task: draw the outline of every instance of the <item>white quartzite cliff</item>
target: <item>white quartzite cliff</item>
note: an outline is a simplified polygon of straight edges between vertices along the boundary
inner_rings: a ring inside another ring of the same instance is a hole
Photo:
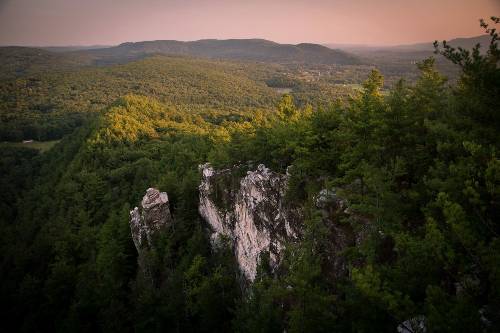
[[[268,251],[270,255],[270,263],[275,268],[279,262],[281,252],[285,241],[295,239],[299,233],[296,223],[299,219],[300,211],[287,206],[284,200],[287,182],[287,176],[273,172],[261,164],[255,171],[248,171],[244,177],[238,177],[238,168],[216,171],[208,164],[200,166],[202,173],[202,181],[199,187],[200,194],[199,213],[208,223],[211,227],[213,232],[212,237],[214,241],[221,235],[228,237],[233,243],[235,255],[241,271],[248,280],[252,281],[255,277],[260,254],[264,251]]]

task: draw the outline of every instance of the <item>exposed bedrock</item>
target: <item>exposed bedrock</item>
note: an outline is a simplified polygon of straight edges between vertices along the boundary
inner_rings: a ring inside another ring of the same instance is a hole
[[[282,258],[283,250],[286,242],[299,241],[303,230],[303,213],[302,209],[288,203],[285,197],[289,175],[273,172],[262,164],[258,166],[256,170],[241,174],[241,168],[235,167],[230,169],[216,170],[208,164],[200,166],[202,174],[202,181],[199,187],[200,196],[199,213],[212,228],[212,239],[215,243],[219,236],[225,236],[232,242],[235,256],[241,271],[248,280],[252,282],[255,277],[260,254],[264,251],[269,252],[271,268],[276,268]],[[348,214],[346,201],[338,198],[334,190],[322,190],[317,196],[316,205],[321,211],[325,220],[331,231],[331,247],[328,254],[330,261],[331,270],[335,275],[340,274],[345,270],[343,259],[339,255],[342,250],[359,242],[363,237],[348,224],[339,223],[339,217]]]
[[[130,213],[130,225],[133,241],[139,253],[145,248],[150,248],[153,244],[153,240],[155,235],[167,228],[172,222],[172,218],[170,213],[168,196],[166,192],[161,192],[153,188],[148,188],[141,202],[140,208],[136,206]]]
[[[303,208],[289,203],[286,198],[289,175],[274,172],[261,164],[255,170],[243,172],[243,168],[238,167],[216,170],[208,164],[200,166],[202,178],[199,188],[199,213],[209,226],[213,246],[217,246],[218,240],[223,237],[229,240],[241,272],[246,279],[251,282],[255,279],[259,258],[263,252],[268,252],[272,270],[278,268],[283,256],[285,244],[300,241],[304,230],[304,215]],[[324,190],[319,191],[315,199],[316,208],[321,212],[323,220],[329,228],[330,245],[326,253],[328,260],[327,272],[334,277],[344,274],[346,270],[345,262],[342,254],[345,249],[361,242],[368,222],[351,214],[349,210],[347,201],[338,196],[335,189]],[[130,226],[133,240],[139,255],[139,267],[148,276],[148,270],[144,254],[154,247],[154,239],[163,232],[168,232],[168,228],[173,222],[169,207],[168,194],[149,187],[140,205],[130,212]],[[355,219],[356,223],[345,223],[345,218]]]

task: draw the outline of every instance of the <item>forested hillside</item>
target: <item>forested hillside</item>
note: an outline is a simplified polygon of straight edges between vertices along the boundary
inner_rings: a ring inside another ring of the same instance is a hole
[[[38,48],[26,47],[13,47],[0,47],[0,75],[1,81],[11,79],[42,71],[46,72],[52,70],[70,69],[72,68],[90,64],[91,60],[89,57],[55,53]]]
[[[488,52],[456,50],[446,45],[437,51],[461,69],[458,82],[450,84],[436,69],[433,57],[416,64],[419,74],[415,84],[400,80],[390,91],[384,90],[384,76],[375,69],[359,89],[330,91],[331,103],[318,103],[316,97],[325,91],[320,82],[299,81],[292,93],[281,96],[265,83],[287,77],[284,67],[175,57],[155,56],[127,64],[49,72],[42,70],[1,82],[2,139],[64,138],[44,154],[25,148],[3,147],[0,162],[1,205],[0,226],[0,282],[2,327],[10,331],[215,332],[396,332],[398,328],[425,327],[425,332],[497,332],[500,327],[500,139],[500,79],[498,33],[490,29]],[[198,214],[200,174],[199,165],[208,162],[218,169],[262,163],[274,171],[290,176],[286,198],[304,211],[301,240],[287,244],[279,269],[270,269],[268,254],[262,253],[254,283],[245,282],[237,267],[229,239],[221,239],[216,247],[208,237],[206,222]],[[174,225],[156,239],[147,257],[152,279],[147,279],[138,271],[137,254],[130,234],[129,213],[151,186],[168,193]],[[362,243],[338,254],[345,262],[345,274],[331,275],[331,232],[345,224],[358,231],[361,218],[366,224]],[[340,214],[333,220],[324,219],[315,204],[321,190],[334,193],[347,203],[349,214]]]
[[[82,122],[90,113],[97,112],[120,96],[129,93],[138,93],[154,97],[171,104],[180,105],[188,105],[192,108],[210,113],[210,109],[217,107],[222,113],[237,109],[242,111],[271,105],[277,96],[263,83],[257,83],[250,79],[244,65],[229,64],[179,58],[155,57],[128,64],[97,68],[92,67],[69,71],[59,70],[46,71],[42,69],[31,75],[4,81],[1,85],[1,97],[2,136],[4,140],[18,140],[25,138],[43,140],[58,138],[72,130]],[[258,73],[260,67],[256,66],[254,72]]]
[[[357,56],[364,63],[373,65],[383,72],[384,76],[392,81],[392,77],[399,78],[403,77],[407,80],[411,81],[418,77],[418,71],[415,64],[422,61],[428,57],[435,56],[436,60],[436,67],[449,78],[455,80],[458,76],[459,72],[459,68],[455,66],[444,57],[433,55],[434,50],[433,43],[430,41],[426,43],[390,46],[379,46],[359,45],[325,44],[330,48],[343,50]],[[485,46],[489,44],[490,40],[489,36],[485,34],[480,36],[465,38],[457,38],[447,41],[448,44],[456,49],[460,47],[470,51],[478,44]],[[486,48],[483,47],[479,52],[486,52]]]
[[[84,120],[103,109],[107,105],[119,97],[129,93],[139,94],[155,98],[168,104],[183,108],[188,111],[199,113],[204,117],[222,117],[232,115],[237,117],[265,108],[270,109],[279,99],[279,95],[265,83],[270,79],[288,72],[279,65],[226,62],[179,57],[154,56],[138,61],[125,64],[100,67],[90,66],[75,66],[65,69],[64,65],[51,56],[46,59],[40,59],[26,68],[23,62],[15,61],[11,58],[33,59],[33,52],[39,52],[32,49],[21,49],[15,56],[4,58],[14,72],[18,70],[26,74],[0,81],[0,140],[17,141],[24,139],[46,140],[57,139],[81,125]],[[319,82],[306,82],[300,79],[293,81],[298,104],[326,104],[335,98],[347,96],[352,90],[345,87],[339,87]]]
[[[208,39],[195,41],[187,42],[171,40],[148,41],[132,43],[124,43],[114,47],[84,51],[79,53],[94,57],[97,63],[111,63],[128,59],[138,59],[153,54],[186,55],[222,59],[249,60],[254,61],[280,63],[315,63],[349,65],[361,63],[358,58],[347,52],[339,50],[333,50],[321,45],[304,43],[295,45],[289,44],[282,44],[262,39],[233,39],[225,40]]]

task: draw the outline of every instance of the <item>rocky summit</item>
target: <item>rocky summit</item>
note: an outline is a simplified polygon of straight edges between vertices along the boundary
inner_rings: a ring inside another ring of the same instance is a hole
[[[130,225],[133,241],[139,253],[145,247],[151,247],[153,238],[156,233],[164,229],[173,222],[169,207],[169,201],[167,193],[158,190],[154,188],[148,188],[141,202],[141,208],[135,207],[130,213]]]

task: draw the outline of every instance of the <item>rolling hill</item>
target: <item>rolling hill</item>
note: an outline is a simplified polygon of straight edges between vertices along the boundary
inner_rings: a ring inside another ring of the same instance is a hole
[[[28,53],[49,57],[47,63],[27,69],[24,75],[14,78],[7,78],[0,80],[0,140],[15,141],[32,138],[40,141],[59,138],[81,125],[82,121],[123,95],[130,93],[152,97],[187,111],[201,113],[208,118],[215,108],[219,114],[240,114],[254,111],[261,108],[269,108],[276,104],[279,97],[272,89],[266,86],[264,78],[272,74],[274,69],[269,66],[260,64],[242,64],[204,59],[156,55],[133,62],[108,66],[77,66],[70,69],[57,69],[52,55],[36,49],[23,49],[21,55],[16,56],[25,58]]]
[[[57,53],[40,48],[11,46],[0,47],[0,79],[5,80],[33,73],[34,71],[41,72],[39,71],[62,70],[86,65],[90,65],[93,60],[87,54],[79,54]]]
[[[368,45],[360,44],[345,44],[335,43],[323,44],[332,49],[337,49],[349,52],[359,53],[373,51],[391,51],[395,52],[399,51],[418,52],[434,52],[433,41],[428,42],[387,46]],[[486,34],[473,37],[455,38],[447,41],[447,43],[453,47],[461,47],[467,49],[471,49],[478,43],[480,44],[482,49],[485,49],[489,43],[491,38]],[[440,39],[438,42],[442,42]]]
[[[317,44],[304,43],[295,45],[289,44],[282,44],[262,39],[233,39],[225,40],[208,39],[188,42],[172,40],[162,40],[124,43],[114,47],[81,51],[78,52],[93,56],[98,63],[103,63],[138,59],[153,54],[185,55],[199,57],[255,61],[262,62],[287,63],[308,63],[331,64],[357,64],[362,63],[357,57],[344,51],[336,50]]]
[[[453,47],[461,47],[467,49],[472,49],[475,45],[479,43],[482,49],[485,50],[491,39],[489,35],[482,35],[480,36],[464,38],[457,38],[447,41],[448,44]],[[402,45],[391,47],[391,49],[405,51],[403,50],[412,51],[434,51],[433,42],[429,42],[427,43],[421,43],[405,45]],[[443,42],[441,41],[438,40],[438,42]]]

